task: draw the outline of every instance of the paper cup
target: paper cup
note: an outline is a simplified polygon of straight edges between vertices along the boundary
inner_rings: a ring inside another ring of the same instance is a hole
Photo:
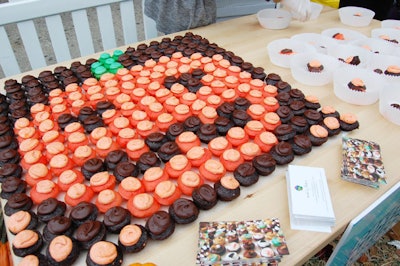
[[[320,33],[323,35],[329,37],[338,42],[344,43],[365,38],[367,38],[367,36],[357,31],[343,28],[331,28],[324,30]],[[340,40],[334,37],[337,34],[342,34],[343,38],[343,40]]]
[[[305,52],[315,51],[314,47],[308,44],[298,41],[293,40],[286,38],[280,39],[270,42],[267,47],[268,52],[271,62],[276,65],[282,67],[289,68],[291,59],[294,55]],[[291,54],[282,54],[282,49],[290,49],[294,52]]]
[[[379,75],[374,73],[369,70],[358,68],[353,68],[346,67],[335,70],[333,75],[334,91],[335,95],[342,100],[348,103],[359,105],[369,105],[375,103],[379,98],[379,94],[384,84],[381,79]],[[365,91],[356,91],[349,88],[349,84],[354,78],[359,78],[364,82],[366,89]]]
[[[333,39],[323,35],[316,33],[300,33],[302,34],[297,34],[292,36],[291,39],[294,40],[303,42],[313,46],[316,50],[316,51],[320,53],[327,54],[328,48],[334,46],[338,43],[333,40]]]
[[[393,28],[399,30],[400,30],[400,20],[388,19],[389,20],[385,20],[381,21],[381,27],[384,28]]]
[[[395,51],[395,47],[392,45],[383,40],[382,40],[375,38],[367,38],[363,39],[350,42],[349,44],[352,45],[363,48],[364,49],[369,52],[377,54],[394,55]]]
[[[371,37],[373,38],[377,38],[383,40],[384,40],[390,44],[391,44],[398,47],[399,45],[400,47],[400,30],[398,30],[391,28],[377,28],[371,30]]]
[[[400,83],[395,83],[393,84],[388,84],[383,87],[380,93],[379,106],[379,110],[382,115],[388,120],[398,125],[400,125],[400,110],[398,107],[400,104],[400,91],[398,88],[400,87]]]
[[[358,67],[366,68],[369,64],[370,56],[371,58],[371,53],[364,49],[363,48],[347,44],[338,44],[335,46],[333,46],[328,49],[328,55],[332,56],[338,60],[339,61],[341,65],[345,66]],[[356,65],[357,64],[352,64],[348,62],[345,61],[350,59],[355,56],[359,56],[360,63]]]
[[[339,8],[339,16],[342,23],[349,26],[358,27],[364,27],[368,26],[371,22],[375,14],[375,12],[371,10],[365,8],[352,6],[349,6],[345,7]]]
[[[297,80],[297,81],[306,85],[315,86],[322,86],[332,82],[333,71],[338,67],[339,63],[336,59],[330,56],[318,53],[313,52],[309,53],[305,53],[294,55],[290,63],[291,71],[293,78]],[[309,72],[307,65],[311,60],[316,60],[320,61],[324,68],[321,72]]]

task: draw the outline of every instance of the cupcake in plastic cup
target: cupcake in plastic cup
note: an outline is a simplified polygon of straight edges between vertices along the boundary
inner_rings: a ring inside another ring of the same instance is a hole
[[[382,40],[375,38],[364,38],[366,39],[356,40],[351,42],[348,44],[360,47],[372,53],[379,54],[394,55],[395,51],[395,47],[392,45],[383,40]]]
[[[318,33],[300,33],[302,34],[297,34],[292,36],[291,39],[294,40],[303,42],[312,45],[316,50],[318,52],[325,54],[327,54],[329,47],[337,45],[336,44],[336,43],[333,39]]]
[[[396,56],[386,55],[376,54],[372,54],[370,62],[367,68],[379,74],[384,78],[386,82],[400,82],[400,57]]]
[[[291,70],[292,75],[297,81],[306,85],[315,86],[322,86],[327,84],[332,81],[333,71],[338,67],[339,63],[336,59],[330,56],[318,53],[313,52],[309,53],[303,53],[293,56],[290,64]]]
[[[292,40],[287,38],[283,38],[270,42],[267,47],[268,52],[271,62],[276,65],[282,67],[289,68],[291,59],[294,55],[305,52],[315,51],[315,48],[309,44],[298,41]]]
[[[340,68],[334,71],[333,77],[334,91],[335,95],[342,100],[348,103],[359,105],[369,105],[375,103],[379,98],[379,94],[384,84],[381,79],[379,75],[374,73],[367,69],[355,68],[343,67],[345,68]]]
[[[384,28],[393,28],[399,30],[400,30],[400,20],[389,19],[381,21],[381,27]]]
[[[341,28],[331,28],[324,30],[320,33],[323,35],[331,38],[339,42],[343,43],[361,39],[366,38],[367,38],[367,36],[357,31],[349,29]]]
[[[328,55],[333,56],[333,57],[338,59],[338,60],[342,66],[349,66],[366,68],[368,66],[371,55],[371,53],[364,49],[363,48],[347,44],[338,44],[335,46],[333,46],[328,49]]]
[[[392,28],[377,28],[371,30],[371,37],[373,38],[377,38],[386,41],[391,44],[397,46],[399,46],[400,44],[400,31]]]
[[[364,27],[368,26],[371,22],[375,14],[375,12],[369,9],[361,7],[352,6],[349,6],[345,7],[339,8],[339,16],[342,23],[349,26],[358,27]]]
[[[400,83],[396,83],[392,84],[386,84],[382,89],[380,93],[379,106],[379,110],[382,115],[388,120],[398,125],[400,125],[400,91],[398,88],[400,87]]]

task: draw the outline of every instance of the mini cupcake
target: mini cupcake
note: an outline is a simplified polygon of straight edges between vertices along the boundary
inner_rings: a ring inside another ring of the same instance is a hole
[[[131,215],[128,210],[120,206],[115,206],[105,211],[104,216],[103,222],[108,232],[115,233],[119,233],[123,227],[131,223]]]
[[[222,163],[218,160],[212,159],[208,159],[204,164],[199,167],[199,172],[201,177],[208,181],[215,182],[225,175],[226,171],[226,170]]]
[[[234,178],[238,181],[241,186],[250,186],[256,183],[259,179],[259,175],[252,163],[248,162],[245,162],[241,164],[233,171]]]
[[[193,147],[198,146],[200,146],[200,138],[199,138],[200,134],[198,134],[199,136],[197,136],[194,132],[190,131],[184,131],[186,132],[182,132],[175,140],[176,143],[181,151],[185,154]]]
[[[154,240],[163,240],[171,236],[175,229],[175,223],[168,212],[163,211],[159,211],[155,213],[146,221],[145,227],[147,230],[150,238]]]
[[[119,234],[118,240],[118,244],[120,248],[121,248],[123,252],[132,253],[136,253],[144,249],[147,244],[148,239],[148,235],[146,229],[141,225],[135,224],[131,224],[124,227],[123,227]]]
[[[72,265],[76,261],[79,256],[80,252],[78,245],[75,241],[69,237],[64,235],[60,235],[51,240],[46,250],[46,255],[51,265],[58,265],[65,266]]]
[[[64,202],[60,201],[55,198],[50,197],[44,200],[38,205],[37,210],[37,215],[40,221],[45,222],[45,223],[57,216],[59,216],[64,215],[64,214],[66,210],[66,205]]]
[[[206,184],[204,184],[199,187],[193,190],[192,197],[194,204],[200,209],[204,210],[208,210],[215,206],[217,203],[218,199],[217,194],[214,189],[210,185]]]
[[[293,138],[296,134],[296,132],[291,125],[292,124],[281,124],[275,128],[273,132],[279,141],[287,141]]]
[[[35,266],[44,265],[44,266],[48,265],[48,261],[45,255],[44,255],[40,253],[36,255],[30,254],[32,255],[28,255],[22,258],[18,265],[21,266]]]
[[[129,199],[127,203],[127,207],[130,212],[134,217],[139,218],[145,218],[149,217],[160,209],[160,205],[154,198],[151,194],[145,193],[140,193]]]
[[[304,112],[304,117],[307,121],[307,122],[310,126],[318,124],[321,122],[323,117],[320,112],[317,111],[312,109],[309,109]]]
[[[202,122],[198,116],[195,116],[193,115],[189,117],[183,122],[183,126],[185,130],[185,131],[189,131],[194,133],[197,132],[200,127],[202,123]]]
[[[98,266],[105,265],[103,266],[110,265],[118,266],[122,265],[123,259],[123,253],[120,247],[112,242],[106,241],[105,240],[97,242],[91,246],[87,254],[86,259],[86,264],[90,266]]]
[[[12,242],[12,249],[14,254],[19,257],[24,257],[31,254],[35,254],[40,253],[40,251],[43,245],[43,239],[39,231],[33,230],[24,230],[20,232],[19,232],[14,238]]]
[[[11,195],[11,196],[7,201],[7,202],[4,206],[4,213],[8,216],[9,216],[16,212],[23,210],[24,211],[28,211],[32,209],[33,203],[32,199],[27,195],[24,193],[18,193]]]
[[[240,196],[240,185],[239,183],[233,176],[229,175],[225,175],[218,181],[214,184],[214,188],[216,192],[219,199],[223,201],[230,201]]]
[[[339,113],[334,107],[330,106],[323,106],[320,111],[320,113],[323,119],[324,118],[328,116],[332,116],[339,119],[340,115]]]
[[[206,124],[202,124],[199,129],[196,133],[198,136],[198,137],[202,143],[208,143],[213,139],[217,137],[218,137],[218,133],[217,128],[215,124],[211,124],[207,123]]]
[[[115,169],[116,165],[120,162],[125,162],[129,160],[129,158],[127,154],[124,150],[114,150],[107,154],[107,155],[104,160],[104,163],[107,169],[107,170],[112,171]]]
[[[174,141],[179,135],[185,131],[183,123],[178,122],[169,126],[169,127],[166,133],[167,138],[171,141]]]
[[[169,207],[168,211],[174,221],[178,224],[187,224],[192,222],[196,220],[199,214],[199,211],[197,206],[191,200],[184,198],[179,198],[171,205]]]
[[[71,210],[69,216],[71,220],[74,224],[77,227],[86,222],[87,221],[94,221],[97,219],[98,213],[98,208],[93,203],[85,201],[83,201],[71,208]]]
[[[144,173],[146,170],[152,167],[156,167],[161,165],[161,161],[158,157],[155,152],[151,151],[149,151],[142,154],[137,162],[137,167],[139,168],[140,172]]]
[[[214,124],[216,127],[217,131],[220,136],[225,136],[229,130],[230,129],[236,125],[230,120],[231,119],[225,117],[219,116],[219,117],[215,119]]]
[[[328,136],[333,136],[339,134],[341,130],[340,128],[340,124],[338,119],[334,117],[325,117],[322,122],[322,126],[326,128],[328,131]]]
[[[145,140],[146,145],[151,149],[149,150],[156,152],[161,146],[163,144],[168,141],[166,135],[160,132],[155,132],[148,135]]]
[[[33,230],[37,228],[38,224],[38,218],[36,214],[34,212],[30,211],[19,211],[17,212],[16,212],[10,216],[8,221],[7,222],[7,227],[10,232],[14,235],[15,235],[24,230]]]
[[[106,236],[106,228],[104,224],[104,223],[94,220],[88,220],[83,223],[76,228],[75,233],[75,238],[78,242],[81,247],[86,250],[90,248],[93,244],[99,241],[105,240]]]
[[[113,174],[118,182],[120,182],[125,178],[130,176],[135,177],[139,176],[139,167],[135,164],[133,162],[127,161],[125,162],[119,162],[116,166],[113,172]]]
[[[174,156],[182,153],[179,147],[176,143],[175,141],[168,141],[161,146],[157,152],[158,155],[160,159],[164,162],[168,162]]]
[[[277,164],[274,158],[268,153],[264,153],[264,154],[257,156],[252,160],[252,165],[255,169],[258,174],[263,176],[267,176],[272,173],[275,169]]]
[[[306,95],[305,98],[305,104],[306,108],[311,109],[318,110],[321,106],[319,102],[319,100],[316,96],[310,95]]]
[[[71,206],[75,206],[79,203],[83,201],[85,201],[89,202],[93,199],[94,194],[93,190],[90,187],[80,183],[77,183],[70,186],[65,195],[64,200],[67,204]]]
[[[0,196],[4,199],[9,199],[13,194],[18,193],[23,193],[25,192],[27,187],[27,183],[22,179],[17,177],[11,176],[2,180]]]
[[[70,218],[63,216],[57,216],[51,219],[50,219],[43,229],[43,237],[45,241],[49,243],[49,242],[57,236],[63,235],[67,236],[72,237],[74,231],[74,227],[72,222]]]
[[[109,189],[105,189],[100,192],[97,197],[95,203],[101,213],[105,213],[106,212],[110,209],[116,206],[120,206],[122,203],[122,199],[121,195],[117,192],[113,190]]]
[[[90,179],[90,186],[93,191],[93,192],[98,193],[106,189],[112,189],[114,188],[116,183],[116,179],[114,175],[110,175],[107,171],[103,171],[101,172],[95,173]]]
[[[182,193],[175,183],[169,180],[168,180],[158,183],[154,191],[154,199],[160,204],[166,206],[170,205],[182,195]]]
[[[299,135],[297,135],[293,138],[292,143],[293,152],[297,155],[302,155],[310,152],[312,148],[312,144],[310,139],[308,136],[301,134]]]
[[[307,134],[308,135],[313,146],[319,146],[326,142],[328,139],[328,132],[325,128],[320,125],[312,125],[309,130]]]
[[[294,160],[294,155],[293,151],[292,146],[289,142],[281,141],[271,149],[270,153],[273,158],[276,162],[277,165],[281,165],[289,163]]]
[[[81,171],[84,176],[86,180],[90,180],[90,179],[95,173],[107,170],[103,160],[102,160],[98,158],[93,158],[88,160],[82,165],[81,170]]]
[[[243,128],[236,126],[237,127],[232,127],[227,133],[226,138],[230,144],[231,143],[234,147],[240,146],[240,145],[249,141],[249,137]]]
[[[350,113],[347,113],[340,115],[340,119],[339,121],[341,130],[346,131],[351,131],[357,129],[359,126],[359,121],[358,123],[357,118],[354,114]]]

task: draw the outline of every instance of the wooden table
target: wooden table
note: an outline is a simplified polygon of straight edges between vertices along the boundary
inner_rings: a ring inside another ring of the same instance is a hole
[[[284,30],[270,30],[262,28],[258,23],[255,15],[248,16],[192,30],[196,33],[239,55],[256,66],[264,67],[267,73],[275,72],[281,75],[282,79],[290,83],[292,87],[301,89],[305,94],[313,94],[320,98],[321,105],[332,105],[340,112],[353,112],[357,114],[360,124],[360,128],[350,133],[351,137],[375,141],[381,145],[383,158],[387,175],[387,184],[375,189],[341,180],[340,176],[341,158],[341,136],[332,137],[322,147],[314,147],[311,153],[297,158],[291,164],[321,167],[325,169],[337,222],[331,233],[319,233],[307,231],[299,231],[290,229],[285,172],[288,166],[279,166],[271,176],[261,178],[257,184],[247,188],[241,188],[241,196],[234,201],[225,203],[221,202],[212,210],[201,212],[197,221],[188,225],[177,225],[175,233],[169,238],[161,242],[151,241],[146,249],[138,254],[125,256],[124,265],[135,262],[143,262],[150,261],[160,265],[194,265],[196,256],[198,235],[198,221],[227,221],[257,219],[278,217],[287,239],[290,255],[284,256],[281,265],[301,265],[328,243],[342,233],[350,221],[400,180],[398,172],[398,159],[400,127],[384,119],[380,114],[378,108],[378,103],[368,106],[357,106],[345,103],[340,100],[333,94],[333,84],[320,87],[306,86],[295,81],[292,77],[289,70],[271,65],[266,48],[268,43],[274,40],[291,36],[298,33],[311,32],[319,33],[324,29],[336,27],[350,28],[340,23],[337,10],[325,8],[320,17],[316,20],[303,23],[296,21],[291,22],[290,27]],[[369,27],[361,28],[352,28],[369,36],[371,29],[380,27],[380,21],[373,21]],[[42,69],[30,72],[30,74],[37,75]],[[11,78],[19,80],[25,73]],[[0,83],[0,88],[3,88],[4,78]],[[69,66],[70,62],[66,62],[62,65]],[[43,69],[53,69],[51,66]],[[82,58],[82,63],[87,58]]]

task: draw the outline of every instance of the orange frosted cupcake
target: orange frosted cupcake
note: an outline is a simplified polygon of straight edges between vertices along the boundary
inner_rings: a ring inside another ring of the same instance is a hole
[[[51,112],[49,111],[51,110],[50,106],[46,105],[42,103],[34,103],[36,104],[32,105],[30,109],[31,115],[34,118],[37,113],[43,111]],[[16,121],[14,128],[17,129],[19,128],[19,124],[18,120],[22,119],[20,118]],[[33,123],[27,119],[27,118],[21,118],[28,120],[28,122]],[[23,122],[26,123],[26,122],[27,121]]]
[[[266,97],[275,97],[278,93],[278,88],[276,86],[269,84],[267,85],[265,85],[263,89],[263,96]]]
[[[50,159],[49,164],[51,172],[56,176],[59,176],[62,172],[66,170],[73,169],[74,165],[74,163],[67,155],[63,154],[57,154]]]
[[[146,145],[143,139],[133,139],[128,142],[126,147],[126,151],[130,159],[134,161],[137,161],[143,153],[150,151],[149,147]]]
[[[72,157],[73,162],[78,166],[81,166],[88,160],[96,157],[96,152],[88,145],[82,145],[84,146],[80,146],[77,148],[75,150]]]
[[[251,89],[250,85],[247,83],[242,83],[238,85],[237,90],[236,88],[239,97],[246,97],[249,92]]]
[[[33,122],[28,119],[24,117],[17,119],[14,124],[14,133],[18,134],[19,130],[20,130],[27,127],[32,127],[34,126]],[[32,116],[34,115],[31,112]],[[35,103],[34,107],[36,105]],[[31,108],[32,109],[33,105]],[[49,111],[48,109],[47,111]]]
[[[109,152],[117,150],[120,148],[118,144],[110,137],[104,136],[97,141],[96,146],[96,152],[99,157],[104,158],[106,157]]]
[[[209,159],[203,164],[199,167],[199,172],[201,177],[206,180],[213,182],[214,182],[218,181],[221,177],[225,175],[226,171],[225,167],[223,165],[220,161],[213,159]]]
[[[237,92],[235,91],[237,90],[230,88],[232,89],[227,89],[224,91],[223,91],[221,95],[221,99],[225,102],[234,102],[234,101],[238,96]]]
[[[278,140],[275,135],[271,132],[267,131],[268,132],[263,132],[255,136],[254,141],[260,148],[263,152],[269,152],[271,148],[277,144],[278,142]]]
[[[200,140],[197,135],[190,131],[184,131],[186,132],[182,132],[175,140],[175,141],[182,152],[186,154],[191,148],[196,146],[200,146],[201,144]]]
[[[123,116],[115,118],[109,125],[109,128],[110,130],[115,136],[118,135],[118,134],[120,130],[125,128],[130,127],[130,123],[129,119]]]
[[[79,111],[84,107],[89,106],[88,102],[81,99],[80,99],[73,101],[71,104],[71,111],[74,115],[78,116],[79,115]]]
[[[50,180],[42,180],[38,182],[37,182],[35,186],[33,186],[30,192],[30,196],[32,199],[33,203],[38,205],[39,204],[44,200],[50,198],[57,198],[58,195],[60,191],[58,185],[52,181]]]
[[[158,183],[169,179],[168,173],[163,168],[159,167],[149,167],[144,173],[142,181],[144,187],[146,192],[153,192]]]
[[[39,131],[39,134],[42,135],[49,131],[54,130],[59,130],[58,124],[53,121],[49,119],[46,119],[40,123],[38,127]]]
[[[113,207],[120,206],[122,203],[122,198],[120,194],[110,189],[105,189],[107,190],[103,190],[99,193],[95,202],[95,204],[101,213],[105,213],[108,210]]]
[[[266,111],[265,107],[262,105],[258,103],[252,103],[247,110],[247,112],[253,120],[261,120],[264,115]]]
[[[252,120],[247,122],[244,128],[245,132],[248,134],[251,139],[254,139],[256,135],[257,135],[265,131],[265,129],[263,125],[260,121],[256,120]]]
[[[279,108],[279,104],[277,99],[275,97],[269,96],[267,97],[265,97],[263,101],[263,105],[266,111],[269,112],[274,112]]]
[[[228,90],[228,88],[223,81],[216,79],[211,82],[210,86],[215,94],[217,95],[221,95],[227,88]]]
[[[253,104],[259,104],[263,102],[264,97],[261,90],[251,89],[247,95],[246,96],[247,99]]]
[[[187,171],[181,174],[177,181],[178,187],[182,192],[183,194],[187,196],[191,196],[194,189],[195,189],[201,186],[204,182],[204,181],[200,176],[200,175],[193,171]]]
[[[207,106],[208,106],[216,108],[223,103],[223,102],[220,96],[216,95],[210,95],[210,96],[206,98],[208,99],[206,100]]]
[[[155,122],[156,127],[160,130],[160,131],[165,132],[168,130],[169,126],[177,122],[177,120],[171,114],[167,113],[161,113],[157,118]]]
[[[125,177],[121,182],[118,187],[118,192],[121,196],[123,199],[128,200],[138,194],[143,193],[145,192],[145,188],[140,179],[133,177]]]
[[[171,181],[167,180],[159,183],[156,187],[154,193],[154,199],[160,204],[165,206],[169,206],[170,205],[182,195],[182,193],[175,183]]]
[[[69,114],[71,113],[69,107],[68,109],[66,104],[58,104],[53,106],[52,105],[51,111],[52,109],[52,116],[55,121],[57,121],[59,117],[63,114]]]
[[[47,132],[41,137],[41,139],[45,146],[46,145],[53,142],[59,142],[64,143],[65,139],[65,136],[58,131],[56,130],[52,130]]]
[[[272,131],[281,124],[281,121],[279,116],[274,112],[267,112],[263,117],[261,120],[264,126],[267,131]]]
[[[64,136],[68,138],[71,134],[75,132],[79,132],[84,133],[84,129],[81,123],[77,122],[75,122],[68,124],[64,129]]]
[[[174,96],[170,96],[172,97],[169,97],[165,100],[163,104],[166,109],[169,113],[172,113],[174,110],[176,106],[180,104],[180,102],[178,98]]]
[[[188,92],[184,94],[183,94],[181,98],[180,97],[180,102],[183,104],[185,104],[189,106],[191,106],[193,103],[197,98],[196,94],[192,92]]]
[[[44,144],[37,139],[28,138],[30,139],[25,139],[21,142],[20,142],[18,151],[22,157],[23,156],[27,153],[27,152],[35,150],[41,151],[41,153],[44,149]]]
[[[129,128],[124,128],[119,131],[117,137],[116,136],[116,141],[119,145],[120,147],[125,148],[126,148],[127,143],[131,140],[136,138],[137,137],[136,132],[134,129],[127,127]]]
[[[227,85],[228,88],[232,89],[236,89],[240,83],[239,82],[239,78],[235,76],[228,75],[224,80],[226,85]]]
[[[127,94],[125,93],[121,93],[114,99],[113,104],[115,105],[116,109],[121,109],[122,105],[127,102],[130,102],[131,101],[131,97]]]
[[[70,186],[65,194],[64,201],[70,206],[75,206],[82,202],[86,201],[87,202],[91,202],[92,199],[94,195],[94,193],[91,188],[81,183],[76,183]]]
[[[115,109],[108,109],[102,113],[102,118],[105,124],[108,125],[113,122],[116,118],[121,116],[121,112]]]
[[[34,126],[27,126],[29,127],[22,128],[18,131],[17,135],[17,139],[20,144],[23,140],[30,139],[40,139],[40,137],[41,137],[39,133]]]
[[[216,110],[214,107],[206,106],[205,106],[198,115],[198,116],[203,124],[213,124],[216,118],[218,118],[218,115]]]
[[[150,95],[146,95],[141,99],[140,100],[137,105],[138,105],[139,109],[143,110],[147,112],[150,104],[153,103],[157,102],[155,97]]]
[[[209,96],[213,94],[213,91],[211,87],[205,85],[205,86],[200,87],[198,91],[196,93],[197,98],[201,100],[206,101]],[[202,78],[205,79],[203,78],[209,75],[207,75]],[[210,74],[209,76],[211,76]]]
[[[157,132],[159,131],[155,123],[156,122],[154,122],[147,120],[143,120],[138,123],[136,127],[136,131],[141,137],[145,139],[146,137],[152,133]]]
[[[67,145],[69,149],[73,152],[80,146],[87,145],[89,144],[89,140],[87,136],[84,133],[80,132],[75,132],[71,134],[70,134],[67,139]]]
[[[48,161],[56,155],[61,154],[68,155],[69,152],[64,143],[58,141],[54,141],[46,145],[46,157]]]
[[[191,164],[185,155],[179,154],[174,156],[165,164],[165,171],[167,172],[168,176],[172,178],[177,179],[182,173],[191,169]]]
[[[265,85],[265,84],[262,80],[258,79],[252,79],[252,81],[251,79],[249,83],[250,85],[252,90],[257,90],[261,92],[264,89]]]
[[[227,141],[233,145],[231,146],[240,146],[240,145],[249,141],[249,137],[243,128],[239,127],[232,127],[232,128],[228,130],[226,137]]]
[[[198,99],[196,99],[190,107],[190,109],[193,115],[198,115],[206,105],[206,102],[202,100]]]
[[[155,213],[160,209],[160,204],[155,200],[154,200],[153,196],[147,193],[140,193],[129,199],[127,203],[127,207],[130,212],[134,217],[139,218],[145,218],[149,217]]]
[[[228,149],[232,148],[232,144],[224,137],[222,136],[215,138],[208,143],[208,148],[211,152],[214,155],[218,157],[227,149]]]
[[[112,137],[112,133],[111,132],[108,128],[104,127],[97,127],[90,133],[89,138],[90,142],[95,145],[97,144],[98,140],[102,138],[103,137]]]
[[[33,120],[33,124],[36,126],[39,126],[41,122],[46,121],[44,120],[50,119],[52,120],[53,118],[51,114],[51,111],[48,111],[44,110],[46,111],[41,111],[37,113],[36,114]]]
[[[243,143],[239,148],[239,150],[244,160],[248,161],[252,160],[255,156],[261,155],[262,151],[258,144],[257,144],[253,142]]]
[[[309,129],[308,135],[313,146],[319,146],[326,142],[328,139],[328,130],[322,126],[320,125],[312,125]]]
[[[101,172],[95,173],[90,179],[90,187],[92,188],[93,192],[98,193],[101,191],[108,189],[114,189],[116,183],[116,179],[114,175],[110,175],[107,171],[103,171]]]
[[[26,170],[30,168],[30,166],[31,166],[37,163],[47,164],[47,159],[40,150],[33,150],[26,153],[25,154],[21,160],[20,164],[22,167],[22,168]]]
[[[50,180],[52,179],[52,175],[48,168],[45,164],[41,163],[37,163],[29,167],[25,176],[25,180],[29,186],[33,187],[35,184],[42,180]]]
[[[71,169],[64,171],[59,175],[57,183],[61,191],[66,191],[70,188],[69,187],[76,183],[81,183],[81,185],[84,181],[84,178],[83,174],[79,171],[75,169]]]
[[[130,118],[132,114],[136,109],[136,104],[131,101],[127,101],[122,104],[120,110],[121,114],[125,117]]]
[[[244,162],[244,159],[242,155],[238,150],[234,149],[226,149],[220,157],[220,161],[223,165],[227,171],[229,171],[233,172],[238,166]]]
[[[161,88],[156,91],[155,96],[158,102],[163,103],[170,97],[174,95],[172,93],[169,89],[165,88]]]
[[[131,116],[130,119],[130,124],[134,127],[132,128],[136,128],[138,123],[141,121],[146,120],[150,119],[149,118],[146,112],[141,110],[136,110],[134,111],[133,111]]]
[[[192,115],[189,106],[184,104],[178,104],[174,109],[172,113],[172,114],[178,122],[182,122],[187,118]]]
[[[150,120],[155,121],[159,115],[160,115],[166,112],[166,110],[162,104],[158,102],[154,102],[154,103],[149,104],[147,111],[148,115],[150,119]]]
[[[194,146],[189,150],[187,151],[186,156],[193,167],[198,167],[202,164],[209,159],[211,159],[212,155],[211,151],[209,149],[199,146]]]

